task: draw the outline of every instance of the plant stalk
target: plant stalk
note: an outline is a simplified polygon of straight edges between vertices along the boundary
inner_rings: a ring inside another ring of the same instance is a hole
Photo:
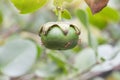
[[[88,38],[88,40],[89,46],[93,48],[95,52],[96,60],[97,62],[98,60],[98,53],[97,50],[98,52],[96,44],[93,44],[93,37],[91,33],[90,27],[88,26],[87,26]]]
[[[62,7],[57,7],[58,15],[58,21],[61,21],[62,19]]]

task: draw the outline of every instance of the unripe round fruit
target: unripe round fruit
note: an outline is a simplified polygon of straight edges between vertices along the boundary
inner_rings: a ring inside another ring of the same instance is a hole
[[[42,26],[41,31],[40,29],[40,34],[42,42],[43,42],[44,46],[50,49],[59,50],[64,50],[74,48],[76,46],[79,39],[80,30],[75,26],[69,23],[61,22],[50,22]]]

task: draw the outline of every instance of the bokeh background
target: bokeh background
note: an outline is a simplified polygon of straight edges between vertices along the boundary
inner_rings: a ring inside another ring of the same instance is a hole
[[[0,80],[120,80],[120,0],[110,0],[108,4],[108,6],[98,13],[94,15],[92,15],[92,14],[86,3],[82,0],[75,0],[71,3],[67,4],[67,2],[64,7],[69,10],[72,16],[72,19],[68,20],[62,20],[64,21],[68,21],[78,25],[81,30],[81,34],[80,37],[81,41],[74,49],[63,51],[56,51],[47,49],[42,45],[39,35],[38,37],[40,26],[47,22],[56,21],[57,21],[57,17],[54,12],[54,6],[52,5],[52,1],[51,1],[43,7],[35,12],[28,14],[20,14],[18,10],[15,7],[10,1],[11,0],[0,0]],[[90,30],[90,32],[93,36],[92,43],[94,47],[95,48],[91,48],[89,45],[87,28],[85,27],[80,18],[83,17],[80,13],[81,10],[85,12],[87,16],[88,21]],[[96,62],[96,57],[95,50],[97,48],[98,57]]]

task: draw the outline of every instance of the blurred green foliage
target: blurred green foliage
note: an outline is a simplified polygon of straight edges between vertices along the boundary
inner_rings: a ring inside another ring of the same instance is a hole
[[[81,8],[78,7],[77,9],[73,6],[79,3],[76,2],[79,0],[65,0],[65,6],[63,6],[69,10],[65,10],[62,16],[66,19],[69,19],[63,21],[67,21],[72,22],[80,26],[81,31],[80,40],[79,44],[74,48],[70,50],[62,51],[55,51],[47,49],[42,45],[44,44],[40,41],[40,37],[38,35],[40,27],[43,24],[47,22],[56,21],[57,19],[54,12],[53,13],[51,3],[47,3],[47,0],[19,0],[21,1],[15,0],[11,0],[11,2],[7,0],[0,0],[0,80],[17,80],[22,78],[24,80],[28,79],[29,80],[84,80],[86,79],[81,79],[83,74],[88,72],[88,74],[90,70],[93,74],[84,77],[86,78],[89,76],[94,76],[88,79],[89,80],[120,80],[119,75],[120,77],[119,69],[115,68],[118,66],[120,62],[120,28],[120,8],[119,6],[120,0],[115,0],[111,2],[117,7],[113,7],[112,5],[105,8],[99,13],[92,15],[90,9],[86,7],[84,8],[80,5],[86,5],[82,1],[79,5]],[[95,49],[96,47],[97,49],[98,55],[98,59],[99,63],[97,62],[96,64]],[[32,14],[21,14],[16,11],[15,7],[22,13],[27,13],[32,12]],[[109,72],[105,77],[101,77],[105,72]],[[86,40],[90,41],[93,47],[91,48],[89,44]],[[74,2],[68,5],[70,6],[67,6],[66,2],[70,2],[72,1]],[[100,76],[99,75],[92,75],[97,73],[94,73],[94,72],[100,73]],[[75,14],[69,15],[74,12],[75,10]],[[114,68],[118,70],[119,71],[114,71]],[[45,8],[42,6],[46,4]],[[12,5],[13,3],[15,6]],[[39,10],[37,9],[42,8]],[[57,1],[59,0],[54,0]]]
[[[18,10],[20,10],[20,13],[24,14],[27,13],[33,12],[37,10],[43,6],[45,5],[48,0],[36,0],[38,1],[30,0],[19,0],[21,1],[15,0],[11,0],[14,5],[15,5]]]
[[[118,22],[120,18],[119,12],[116,10],[112,8],[108,7],[104,8],[100,13],[94,15],[93,16],[89,8],[87,9],[89,18],[89,22],[96,27],[103,30],[104,29],[105,29],[108,23],[112,21],[114,22]]]

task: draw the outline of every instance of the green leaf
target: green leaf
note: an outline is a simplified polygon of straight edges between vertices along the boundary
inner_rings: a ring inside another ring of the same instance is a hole
[[[99,45],[106,44],[107,43],[107,39],[106,39],[102,37],[98,37],[97,40]]]
[[[98,14],[97,14],[93,16],[91,12],[90,13],[90,8],[88,11],[89,20],[90,24],[94,25],[95,26],[100,29],[104,29],[107,25],[107,21],[101,16]]]
[[[64,1],[65,0],[54,0],[54,5],[58,7],[58,6],[62,6],[62,5]]]
[[[104,19],[108,20],[109,22],[109,20],[114,21],[118,21],[120,17],[118,11],[112,8],[108,7],[107,7],[103,9],[104,10],[100,12],[100,15],[104,17]]]
[[[89,20],[90,23],[96,27],[100,29],[104,29],[110,21],[116,22],[119,21],[119,17],[120,19],[118,11],[112,8],[108,7],[105,8],[100,12],[97,14],[93,15],[90,10],[91,9],[87,9]]]
[[[59,7],[62,6],[64,2],[69,2],[69,3],[73,1],[74,0],[54,0],[54,5],[58,7],[59,5]]]
[[[35,61],[37,56],[37,52],[36,45],[32,42],[29,40],[17,39],[12,41],[11,41],[5,44],[0,50],[0,69],[2,73],[9,76],[14,77],[20,76],[24,74],[31,68]]]
[[[99,59],[103,62],[107,61],[106,60],[106,59],[102,57]]]
[[[47,2],[49,0],[18,0],[20,1],[16,0],[11,0],[14,5],[15,5],[18,10],[20,10],[20,13],[24,14],[28,13],[33,12],[44,6]]]
[[[86,12],[80,9],[79,9],[76,11],[76,15],[78,18],[82,23],[85,27],[88,27],[88,18],[86,13],[84,13]]]
[[[78,54],[77,54],[75,58],[75,60],[74,64],[75,62],[74,66],[79,69],[80,72],[82,72],[90,67],[96,63],[96,59],[94,54],[95,54],[93,49],[89,48],[87,48],[83,50]]]
[[[38,51],[37,58],[39,59],[42,52],[42,49],[40,45],[39,44],[35,45],[37,46],[37,53]]]
[[[63,10],[61,15],[62,15],[63,18],[67,19],[71,19],[71,15],[69,11],[65,9],[66,10]]]
[[[36,72],[36,76],[37,75],[44,78],[54,77],[58,75],[59,73],[58,69],[59,71],[59,69],[57,65],[53,63],[49,63],[47,64],[43,62],[44,63],[40,63],[39,62],[40,66],[38,70],[36,70],[35,74]]]

